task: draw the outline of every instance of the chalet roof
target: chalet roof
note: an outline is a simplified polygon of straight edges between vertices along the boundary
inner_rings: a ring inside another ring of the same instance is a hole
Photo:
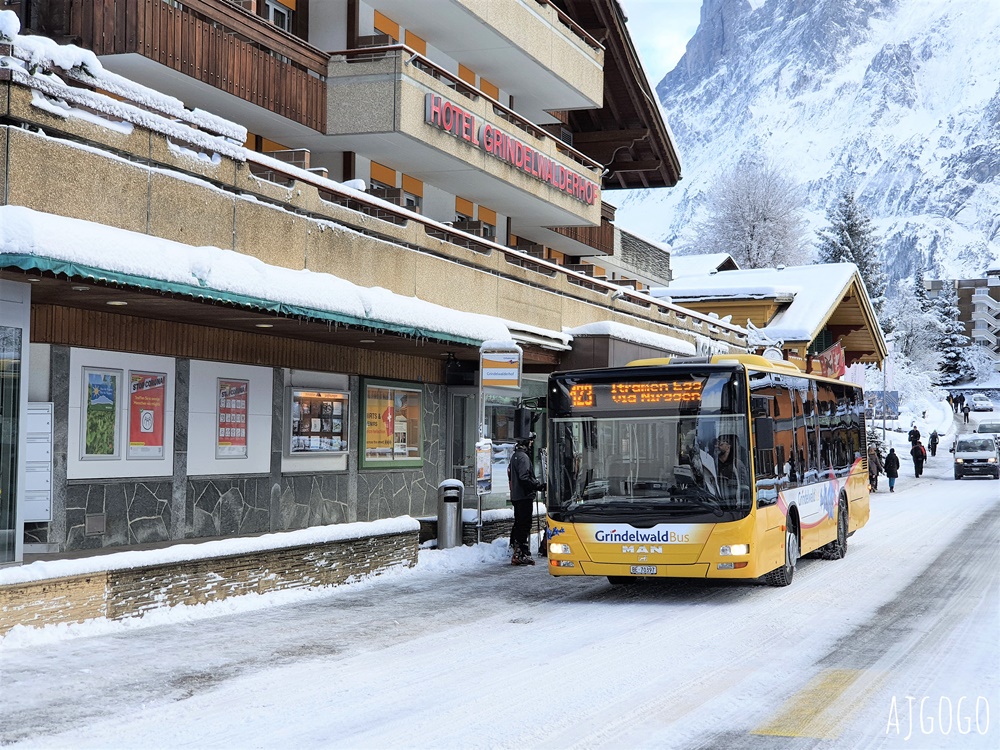
[[[626,26],[626,18],[617,0],[556,0],[555,4],[605,46],[604,105],[601,109],[569,112],[569,119],[574,135],[574,147],[601,163],[607,170],[603,178],[604,189],[673,187],[681,178],[680,157],[659,103],[650,85]]]
[[[724,310],[723,303],[747,302],[749,307],[757,303],[773,310],[760,331],[769,338],[786,342],[812,343],[826,327],[836,338],[845,338],[845,349],[853,352],[855,360],[880,361],[887,355],[887,347],[864,285],[854,264],[840,263],[768,269],[735,270],[676,279],[669,287],[651,289],[650,294],[657,297],[668,297],[676,303],[703,312]]]
[[[711,254],[687,255],[672,254],[670,258],[671,275],[674,280],[685,277],[709,275],[712,271],[724,271],[739,270],[738,265],[728,253],[713,253]]]

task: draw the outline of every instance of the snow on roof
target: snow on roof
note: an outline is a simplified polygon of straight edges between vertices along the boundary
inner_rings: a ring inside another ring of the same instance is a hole
[[[659,297],[669,297],[678,303],[719,299],[765,299],[779,297],[791,298],[791,304],[781,311],[761,330],[767,337],[783,341],[811,341],[839,302],[857,274],[857,267],[849,262],[768,269],[752,269],[721,272],[716,274],[686,277],[675,281],[668,287],[651,289],[650,294]]]
[[[732,260],[731,256],[727,253],[715,253],[711,254],[689,255],[671,255],[670,264],[672,278],[676,280],[683,277],[707,275],[711,272],[717,270],[725,263]]]
[[[61,45],[50,39],[40,36],[19,36],[20,24],[14,11],[0,11],[0,41],[12,44],[14,57],[0,58],[0,67],[10,68],[17,76],[31,76],[36,84],[54,94],[53,88],[70,89],[58,76],[43,71],[57,67],[70,77],[87,83],[135,104],[155,110],[156,114],[133,107],[128,102],[117,102],[110,97],[77,88],[73,88],[74,98],[84,97],[89,105],[99,111],[115,115],[118,109],[129,111],[131,116],[124,118],[137,124],[145,124],[152,118],[169,132],[177,129],[189,136],[191,128],[168,118],[174,118],[241,144],[246,140],[246,128],[203,110],[190,110],[178,99],[142,85],[106,70],[93,52],[71,45]]]
[[[364,288],[327,273],[277,267],[237,252],[208,246],[197,247],[82,220],[48,214],[17,206],[0,206],[0,253],[24,255],[82,265],[139,278],[183,285],[191,288],[239,295],[348,316],[376,328],[383,324],[396,324],[478,341],[511,340],[511,334],[502,319],[480,314],[463,312],[380,288]]]
[[[587,335],[606,335],[614,338],[660,349],[677,355],[696,355],[696,346],[690,342],[667,335],[654,332],[628,325],[611,321],[596,322],[572,328],[563,328],[564,332],[574,336]]]

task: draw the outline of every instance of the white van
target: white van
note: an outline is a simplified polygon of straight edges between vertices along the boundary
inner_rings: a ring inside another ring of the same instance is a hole
[[[958,436],[954,447],[950,449],[954,456],[954,473],[955,479],[961,479],[966,476],[991,476],[995,479],[1000,479],[1000,462],[996,443],[991,435],[981,435],[973,433]]]
[[[999,449],[1000,447],[1000,422],[994,421],[981,421],[976,429],[976,434],[987,434],[993,437]]]

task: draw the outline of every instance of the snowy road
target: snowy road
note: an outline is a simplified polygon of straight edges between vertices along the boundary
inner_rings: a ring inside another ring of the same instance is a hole
[[[946,444],[918,481],[904,471],[896,492],[873,495],[871,522],[851,539],[844,561],[802,560],[789,588],[686,581],[612,588],[604,579],[552,579],[544,569],[504,566],[500,546],[422,552],[418,568],[355,585],[238,605],[233,609],[183,608],[137,627],[106,623],[58,629],[0,642],[0,743],[26,747],[502,748],[645,747],[668,748],[996,748],[1000,741],[1000,482],[984,479],[954,481]]]

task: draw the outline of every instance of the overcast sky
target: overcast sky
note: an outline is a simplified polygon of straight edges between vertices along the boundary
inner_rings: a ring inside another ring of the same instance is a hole
[[[650,82],[654,87],[676,64],[683,54],[687,43],[693,35],[698,25],[702,0],[619,0],[628,18],[628,27]]]

